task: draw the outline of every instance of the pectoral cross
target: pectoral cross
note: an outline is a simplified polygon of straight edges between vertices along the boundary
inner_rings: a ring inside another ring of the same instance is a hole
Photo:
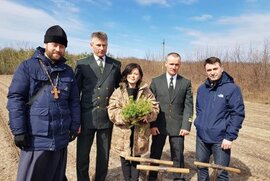
[[[61,72],[58,72],[55,82],[55,85],[47,69],[41,60],[40,58],[39,61],[47,75],[52,86],[51,94],[53,94],[54,99],[59,99],[60,90],[57,89],[57,86],[59,78],[59,73]]]
[[[54,99],[58,99],[59,98],[60,90],[58,90],[56,86],[53,86],[53,90],[52,88],[51,93],[52,95],[53,93]]]

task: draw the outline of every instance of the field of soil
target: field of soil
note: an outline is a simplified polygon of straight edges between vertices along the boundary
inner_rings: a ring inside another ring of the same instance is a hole
[[[243,127],[240,131],[239,138],[233,143],[232,152],[232,157],[230,166],[241,169],[241,174],[230,174],[231,180],[236,181],[240,180],[243,181],[247,180],[252,181],[256,180],[260,181],[265,180],[270,180],[270,104],[262,104],[250,102],[245,102],[246,108],[246,118],[244,122]],[[7,124],[8,122],[8,114],[6,108],[8,86],[9,86],[12,76],[2,75],[0,77],[0,138],[1,142],[0,147],[0,159],[1,157],[0,166],[0,181],[9,181],[16,180],[16,175],[17,171],[19,150],[15,146]],[[186,167],[190,169],[190,173],[186,175],[187,180],[196,180],[196,168],[193,163],[195,155],[195,129],[193,125],[191,133],[185,140],[185,161]],[[109,172],[106,179],[109,181],[123,180],[120,164],[119,156],[112,151],[111,152],[109,167]],[[69,181],[76,181],[75,157],[76,149],[76,140],[68,146],[68,155],[67,176]],[[91,162],[90,175],[93,176],[95,168],[94,169],[95,157],[95,144],[91,152]],[[168,143],[167,143],[163,153],[162,159],[166,160],[170,160],[170,153]],[[171,180],[171,174],[167,173],[163,175],[163,180]],[[142,173],[141,180],[145,180],[145,173]]]

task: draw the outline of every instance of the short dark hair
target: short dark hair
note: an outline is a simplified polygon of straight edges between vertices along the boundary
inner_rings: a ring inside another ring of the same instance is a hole
[[[127,76],[127,75],[131,73],[133,69],[137,68],[139,72],[140,76],[140,78],[136,84],[136,86],[137,88],[140,84],[142,80],[143,74],[143,72],[140,65],[136,63],[131,63],[127,65],[126,66],[121,75],[122,79],[121,78],[121,82],[127,83],[125,84],[128,85]]]
[[[93,32],[91,35],[91,39],[96,38],[100,39],[104,41],[108,41],[108,37],[106,33],[104,32]]]
[[[175,52],[170,52],[172,53],[167,54],[166,60],[169,56],[172,56],[176,58],[179,57],[181,61],[181,57],[180,54],[179,54]]]
[[[221,66],[221,60],[219,58],[215,57],[210,57],[206,59],[204,63],[204,68],[206,65],[207,64],[212,64],[219,63]]]

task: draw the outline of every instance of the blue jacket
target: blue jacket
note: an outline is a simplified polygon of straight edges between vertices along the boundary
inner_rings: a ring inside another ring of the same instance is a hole
[[[242,95],[239,87],[234,83],[233,79],[230,75],[225,72],[223,72],[220,80],[215,86],[211,87],[209,80],[208,80],[198,88],[196,103],[196,118],[194,123],[196,127],[197,131],[197,136],[202,139],[206,143],[221,143],[223,139],[228,139],[226,140],[232,141],[236,139],[238,135],[239,130],[242,126],[243,121],[245,116],[244,105]]]
[[[15,72],[13,79],[9,88],[7,108],[9,112],[9,121],[11,130],[14,135],[23,134],[23,133],[29,135],[29,139],[30,147],[24,150],[58,150],[67,146],[69,141],[69,131],[77,131],[80,125],[80,101],[78,88],[75,79],[73,71],[69,66],[65,64],[66,59],[62,58],[57,64],[52,64],[52,61],[44,56],[44,48],[38,47],[31,58],[21,63]],[[52,86],[46,73],[39,60],[41,60],[46,67],[54,83],[55,84],[57,75],[59,72],[59,79],[57,87],[60,91],[59,98],[55,100],[51,92]],[[32,104],[28,105],[29,101],[32,97]],[[43,90],[38,93],[39,89]]]

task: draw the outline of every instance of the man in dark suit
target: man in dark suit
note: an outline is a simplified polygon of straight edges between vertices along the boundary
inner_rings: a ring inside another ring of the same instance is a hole
[[[180,67],[181,56],[177,53],[173,52],[167,55],[165,64],[167,72],[153,79],[150,87],[160,105],[160,112],[156,121],[151,123],[152,142],[151,146],[150,157],[156,159],[160,159],[161,157],[163,148],[165,144],[167,135],[169,136],[169,140],[171,153],[171,159],[174,163],[174,166],[184,168],[184,157],[183,153],[184,149],[184,137],[188,135],[191,127],[193,111],[193,97],[191,87],[191,81],[186,79],[178,74],[177,73]],[[150,172],[149,177],[149,181],[157,180],[157,172]],[[185,180],[182,174],[174,174],[174,180]]]
[[[97,150],[95,180],[98,181],[104,181],[106,177],[108,169],[109,154],[111,141],[112,128],[113,124],[108,118],[107,107],[110,97],[115,88],[117,88],[119,84],[121,76],[121,63],[118,61],[106,56],[108,41],[106,33],[102,32],[94,32],[91,36],[91,41],[90,45],[93,52],[92,56],[82,59],[78,61],[75,69],[75,73],[78,85],[81,95],[81,132],[78,137],[77,144],[77,181],[90,181],[88,170],[89,170],[89,155],[94,138],[96,133]]]

